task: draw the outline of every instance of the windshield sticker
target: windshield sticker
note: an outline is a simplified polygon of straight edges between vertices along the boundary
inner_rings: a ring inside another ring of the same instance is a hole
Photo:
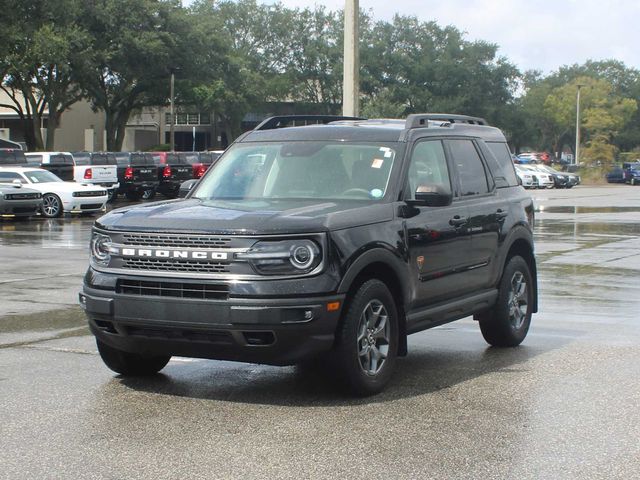
[[[384,162],[384,160],[382,159],[374,159],[371,165],[372,168],[380,169],[382,166]]]
[[[393,152],[391,148],[385,147],[380,147],[380,149],[379,150],[384,153],[384,157],[387,158],[391,158],[393,154]]]
[[[383,191],[380,189],[375,188],[377,189],[372,189],[370,192],[370,196],[373,198],[377,199],[382,198],[383,194]]]

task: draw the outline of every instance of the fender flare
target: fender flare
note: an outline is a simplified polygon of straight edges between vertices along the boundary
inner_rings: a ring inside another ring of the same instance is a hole
[[[387,247],[385,248],[376,246],[359,255],[348,267],[338,287],[338,293],[347,293],[360,273],[371,264],[376,263],[382,263],[389,267],[394,273],[398,279],[403,296],[402,300],[405,305],[408,297],[409,287],[409,283],[406,270],[402,270],[403,261],[399,254],[392,251]]]
[[[499,282],[502,276],[507,260],[509,251],[510,251],[516,242],[521,240],[527,243],[530,249],[533,258],[532,273],[535,294],[534,301],[534,313],[538,311],[538,292],[537,269],[535,258],[535,251],[533,238],[533,234],[527,226],[521,224],[514,227],[507,236],[504,241],[501,255],[498,259],[500,268],[496,282]]]

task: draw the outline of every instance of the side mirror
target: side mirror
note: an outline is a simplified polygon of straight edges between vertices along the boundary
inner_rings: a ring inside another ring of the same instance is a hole
[[[453,197],[451,192],[448,189],[441,185],[429,185],[431,186],[421,185],[416,188],[415,196],[415,200],[410,200],[406,202],[411,205],[435,207],[450,205]]]
[[[18,179],[14,179],[12,182],[13,187],[16,188],[22,188],[22,182]]]

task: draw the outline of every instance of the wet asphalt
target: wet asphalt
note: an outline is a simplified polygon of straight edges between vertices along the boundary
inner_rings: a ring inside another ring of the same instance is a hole
[[[537,204],[536,242],[541,298],[529,335],[521,347],[504,350],[488,348],[473,320],[467,319],[409,337],[409,356],[400,360],[393,382],[384,393],[369,399],[352,399],[341,394],[327,377],[295,369],[176,358],[155,378],[136,380],[119,378],[103,366],[76,301],[87,260],[90,217],[70,217],[54,220],[0,221],[0,479],[72,478],[95,479],[279,478],[510,479],[627,479],[640,477],[640,187],[613,185],[531,192]]]

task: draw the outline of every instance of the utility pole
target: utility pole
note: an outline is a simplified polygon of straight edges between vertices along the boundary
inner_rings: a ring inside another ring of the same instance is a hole
[[[576,140],[575,157],[574,161],[575,165],[579,165],[579,160],[580,138],[580,94],[581,88],[585,85],[581,84],[578,84],[577,87],[576,113]]]
[[[345,0],[344,19],[344,40],[343,106],[343,116],[359,116],[359,0]]]
[[[175,123],[174,108],[175,99],[174,94],[175,68],[171,68],[170,73],[171,74],[170,81],[170,151],[175,151],[175,134],[174,127]]]

